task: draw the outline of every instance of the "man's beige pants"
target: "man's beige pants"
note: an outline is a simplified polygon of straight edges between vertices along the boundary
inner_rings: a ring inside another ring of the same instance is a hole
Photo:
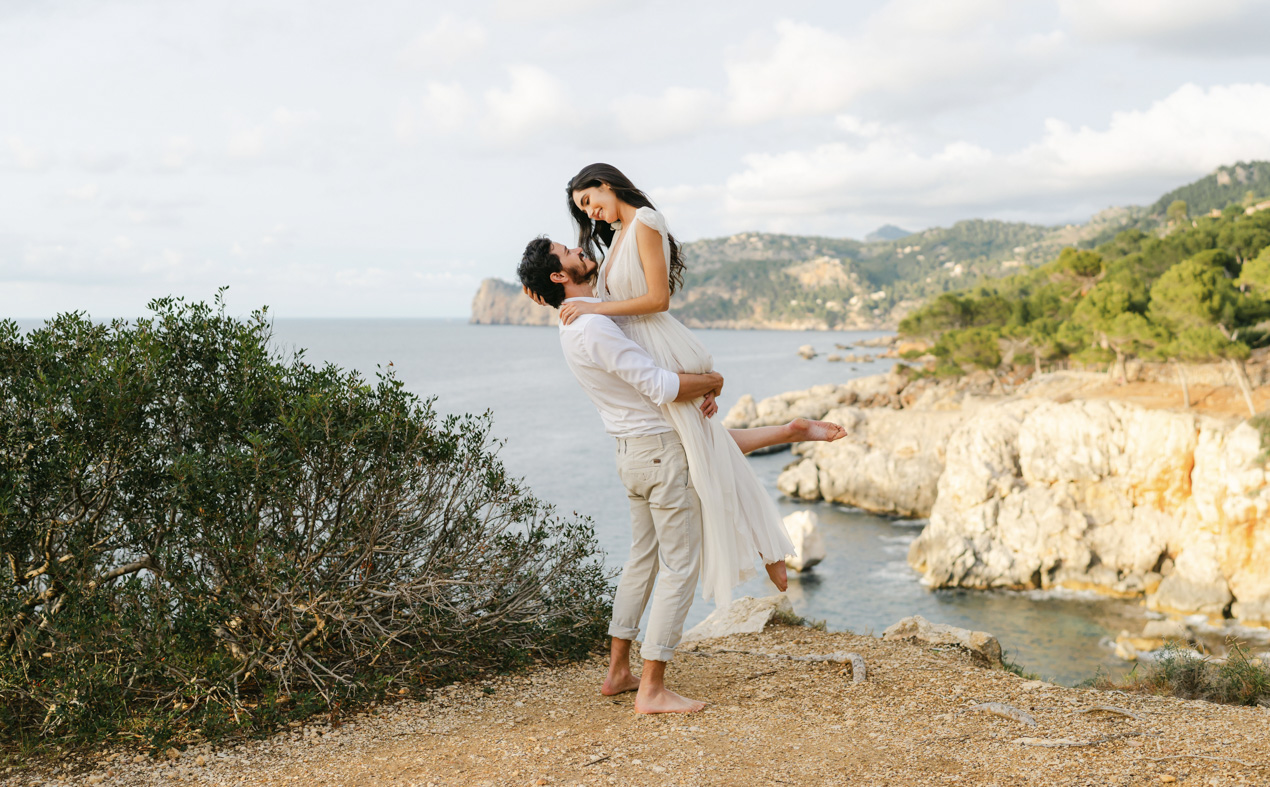
[[[682,636],[685,618],[693,600],[700,569],[702,530],[699,498],[690,478],[686,456],[677,434],[672,431],[656,435],[617,439],[617,466],[630,502],[633,535],[630,556],[623,568],[615,596],[609,635],[623,640],[637,639],[641,617],[652,594],[652,607],[641,651],[643,660],[670,661]]]

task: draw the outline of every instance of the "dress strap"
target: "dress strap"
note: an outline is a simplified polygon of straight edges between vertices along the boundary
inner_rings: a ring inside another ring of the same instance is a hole
[[[658,211],[650,207],[641,207],[636,210],[635,219],[654,229],[663,235],[667,234],[668,230],[664,216]]]

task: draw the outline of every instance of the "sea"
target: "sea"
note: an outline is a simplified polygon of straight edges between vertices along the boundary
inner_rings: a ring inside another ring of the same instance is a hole
[[[371,375],[389,366],[410,390],[431,399],[440,413],[491,413],[501,460],[512,473],[525,479],[535,495],[562,510],[592,517],[607,567],[616,574],[626,557],[631,537],[626,493],[617,476],[613,440],[605,434],[599,417],[565,365],[555,327],[473,325],[461,320],[384,320],[277,319],[273,338],[282,350],[304,349],[309,361],[327,361]],[[1139,632],[1146,618],[1140,603],[1080,593],[929,590],[906,561],[909,545],[920,533],[926,520],[888,518],[838,504],[798,502],[782,496],[775,485],[779,474],[794,458],[788,451],[749,459],[783,514],[809,509],[817,514],[829,556],[806,574],[791,571],[789,597],[797,614],[835,629],[880,636],[888,626],[910,615],[995,634],[1011,661],[1045,679],[1071,685],[1103,673],[1119,677],[1130,667],[1113,656],[1111,642],[1121,629]],[[827,355],[882,334],[878,332],[698,331],[725,380],[719,418],[745,393],[758,398],[888,371],[893,361],[851,364],[827,361]],[[764,596],[777,592],[760,570],[760,576],[738,589],[736,595]],[[698,596],[686,620],[689,627],[704,619],[715,607]],[[801,345],[812,345],[820,355],[808,361],[796,354]]]

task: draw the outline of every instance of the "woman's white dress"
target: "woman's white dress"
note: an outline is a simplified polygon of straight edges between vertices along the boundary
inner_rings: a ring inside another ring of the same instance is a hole
[[[671,403],[661,408],[684,444],[693,483],[700,499],[703,519],[702,577],[703,597],[721,607],[730,604],[733,588],[755,575],[755,558],[761,556],[765,564],[779,560],[795,551],[775,504],[719,418],[706,419],[699,409],[700,401],[681,403]],[[666,312],[613,318],[627,336],[649,352],[662,368],[687,373],[704,373],[714,370],[710,353],[684,325]],[[647,286],[636,240],[636,226],[624,228],[600,272],[596,293],[604,300],[626,300],[647,294]],[[669,235],[663,215],[651,208],[638,208],[635,220],[660,232],[665,259],[670,263]]]

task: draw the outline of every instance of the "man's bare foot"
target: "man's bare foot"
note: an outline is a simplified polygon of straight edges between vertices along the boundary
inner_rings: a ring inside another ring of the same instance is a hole
[[[637,691],[640,685],[640,678],[627,671],[623,674],[617,674],[609,673],[603,683],[601,689],[601,694],[605,696],[612,696],[631,691]]]
[[[647,690],[642,690],[637,694],[634,705],[635,712],[646,714],[667,713],[692,713],[700,711],[706,707],[706,703],[686,698],[664,687],[657,691]]]
[[[847,432],[842,426],[831,422],[811,420],[799,417],[787,424],[790,435],[790,442],[822,441],[831,442],[846,436]]]
[[[765,568],[771,581],[774,583],[780,592],[786,592],[788,584],[787,566],[783,559],[772,563],[765,564]]]

